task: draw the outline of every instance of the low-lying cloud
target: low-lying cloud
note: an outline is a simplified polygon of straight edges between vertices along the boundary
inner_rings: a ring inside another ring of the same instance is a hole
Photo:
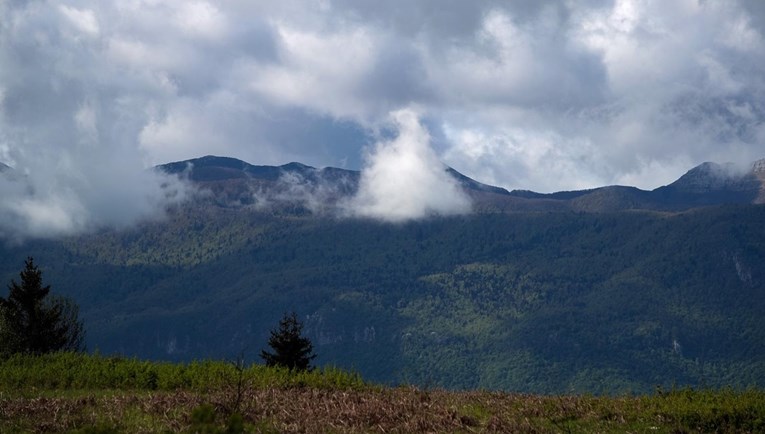
[[[284,172],[279,178],[274,185],[267,188],[261,188],[251,191],[255,209],[261,211],[273,211],[287,210],[291,212],[298,210],[304,210],[316,215],[337,217],[344,213],[338,212],[340,205],[346,199],[349,192],[354,190],[355,186],[354,180],[349,178],[340,178],[326,179],[324,174],[321,170],[313,168],[304,168],[308,172],[308,176],[295,172]]]
[[[470,199],[462,190],[457,181],[446,172],[446,168],[431,147],[431,138],[427,130],[420,122],[416,113],[410,109],[404,109],[391,113],[391,118],[398,130],[397,136],[391,140],[382,140],[375,144],[367,155],[365,165],[362,169],[358,192],[349,204],[351,213],[358,216],[370,217],[387,221],[396,222],[436,215],[449,215],[469,212],[471,208]]]
[[[32,237],[53,237],[75,234],[104,227],[125,227],[143,219],[161,216],[167,205],[183,199],[187,188],[177,179],[156,173],[148,168],[146,153],[140,147],[140,133],[151,118],[152,103],[164,90],[149,85],[139,71],[121,67],[104,52],[104,39],[111,30],[100,18],[99,10],[73,5],[63,6],[53,2],[0,2],[0,150],[0,161],[11,167],[0,174],[0,239],[17,241]]]
[[[123,228],[143,220],[161,218],[168,206],[182,202],[189,191],[188,186],[175,177],[141,169],[134,170],[117,164],[107,166],[102,160],[99,167],[85,168],[71,161],[58,165],[28,165],[20,163],[14,168],[0,172],[0,240],[18,242],[30,238],[47,238],[78,234],[102,228]]]

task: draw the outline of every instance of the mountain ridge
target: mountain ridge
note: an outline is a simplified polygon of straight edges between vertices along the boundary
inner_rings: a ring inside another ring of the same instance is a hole
[[[725,204],[765,203],[765,159],[754,161],[748,171],[741,171],[731,164],[703,163],[691,169],[672,183],[652,190],[644,190],[631,186],[612,185],[581,190],[540,193],[528,190],[511,190],[483,183],[467,176],[448,166],[444,169],[473,200],[476,210],[482,212],[572,211],[605,212],[626,210],[679,211],[696,207]],[[290,199],[283,185],[286,180],[290,188],[300,184],[304,191],[328,190],[334,193],[324,198],[332,204],[344,197],[352,196],[357,191],[361,175],[360,171],[331,167],[317,168],[294,161],[280,166],[255,165],[233,158],[208,155],[203,157],[160,165],[155,168],[166,173],[184,176],[196,183],[210,188],[217,194],[229,194],[229,203],[252,204],[245,196],[254,190],[266,195],[276,195],[285,200]]]

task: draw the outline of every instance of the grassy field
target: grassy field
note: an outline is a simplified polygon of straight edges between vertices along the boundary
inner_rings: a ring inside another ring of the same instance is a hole
[[[678,390],[643,396],[602,397],[590,396],[546,396],[493,392],[455,392],[407,387],[389,388],[364,383],[358,376],[331,369],[318,370],[301,374],[255,365],[244,368],[228,362],[202,362],[187,364],[170,364],[100,356],[58,354],[40,357],[14,357],[0,362],[0,432],[70,432],[93,433],[130,432],[332,432],[398,432],[403,433],[436,432],[634,432],[667,433],[690,432],[765,432],[765,392],[759,390],[739,391],[728,390],[708,391]]]

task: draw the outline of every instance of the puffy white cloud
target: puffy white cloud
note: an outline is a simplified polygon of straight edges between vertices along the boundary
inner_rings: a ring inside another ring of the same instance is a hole
[[[456,180],[449,175],[446,169],[430,146],[430,135],[420,122],[415,111],[408,108],[391,113],[391,117],[397,129],[397,135],[393,140],[381,140],[369,151],[361,176],[358,193],[349,204],[351,212],[355,215],[396,222],[436,215],[451,215],[469,212],[471,207],[470,200],[461,189]]]

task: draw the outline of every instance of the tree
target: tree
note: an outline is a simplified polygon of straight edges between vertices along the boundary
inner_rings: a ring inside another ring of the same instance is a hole
[[[25,262],[25,267],[20,273],[20,284],[13,279],[9,286],[9,295],[7,299],[0,297],[0,353],[6,354],[19,353],[39,354],[57,351],[82,351],[84,342],[84,333],[82,323],[78,320],[79,307],[69,299],[64,297],[50,296],[50,285],[43,286],[41,270],[34,264],[33,258],[29,257]]]
[[[291,370],[313,370],[309,363],[317,356],[312,354],[313,350],[311,341],[307,338],[301,336],[302,324],[297,318],[296,314],[293,312],[289,315],[285,313],[279,324],[279,328],[272,331],[268,343],[274,352],[261,351],[261,356],[265,361],[267,366],[280,366],[289,368]]]

